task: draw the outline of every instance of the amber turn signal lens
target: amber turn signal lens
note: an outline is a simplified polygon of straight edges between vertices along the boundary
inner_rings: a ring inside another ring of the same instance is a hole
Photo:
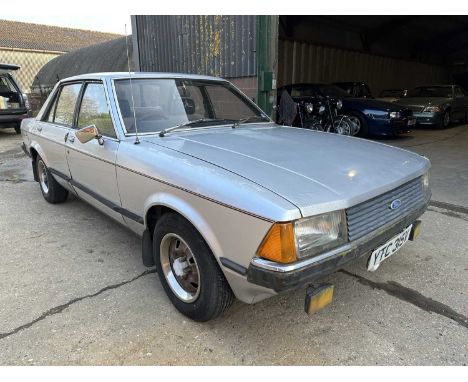
[[[257,256],[280,263],[290,263],[296,261],[296,246],[293,226],[292,223],[276,223],[271,228],[265,237],[257,252]]]

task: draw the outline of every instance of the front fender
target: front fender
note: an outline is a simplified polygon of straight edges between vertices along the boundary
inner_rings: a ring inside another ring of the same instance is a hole
[[[223,250],[214,232],[206,220],[199,211],[190,204],[181,198],[169,193],[157,193],[159,194],[154,194],[147,198],[145,202],[144,223],[147,228],[147,214],[150,209],[155,206],[162,206],[167,207],[177,212],[192,224],[202,236],[215,256],[218,262],[220,257],[223,257]]]

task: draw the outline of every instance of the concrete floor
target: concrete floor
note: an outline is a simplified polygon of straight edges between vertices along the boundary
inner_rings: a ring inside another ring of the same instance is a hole
[[[294,291],[250,306],[237,302],[224,316],[210,323],[200,324],[187,320],[174,309],[165,295],[156,275],[141,265],[140,240],[127,230],[79,200],[72,198],[63,205],[51,205],[43,200],[38,184],[33,181],[29,162],[19,147],[20,138],[7,130],[0,130],[0,315],[0,365],[110,364],[167,365],[281,364],[329,365],[468,365],[468,135],[468,125],[444,130],[418,130],[398,140],[378,140],[426,155],[432,162],[433,200],[444,203],[434,203],[423,217],[423,235],[415,242],[409,242],[375,273],[365,272],[365,259],[327,278],[335,285],[335,299],[329,307],[311,317],[303,313],[304,290]]]

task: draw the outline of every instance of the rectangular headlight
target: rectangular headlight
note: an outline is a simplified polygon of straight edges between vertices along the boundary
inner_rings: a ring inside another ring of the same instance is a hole
[[[346,219],[344,211],[334,211],[332,212],[300,219],[294,222],[294,230],[296,245],[297,258],[300,259],[316,255],[320,253],[338,246],[346,242],[347,238],[347,234]]]
[[[429,105],[424,108],[423,112],[442,112],[443,110],[441,106],[435,105]]]

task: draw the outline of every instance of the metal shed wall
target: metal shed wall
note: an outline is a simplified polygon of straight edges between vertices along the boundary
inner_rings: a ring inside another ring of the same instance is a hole
[[[354,51],[289,40],[279,40],[278,73],[278,87],[296,82],[320,82],[363,81],[368,83],[375,96],[382,90],[390,88],[402,88],[406,89],[421,85],[436,83],[445,83],[449,81],[449,73],[445,67],[380,56]]]
[[[256,26],[256,16],[161,16],[149,16],[134,16],[137,35],[140,71],[151,71],[178,72],[219,76],[229,78],[256,76]]]

